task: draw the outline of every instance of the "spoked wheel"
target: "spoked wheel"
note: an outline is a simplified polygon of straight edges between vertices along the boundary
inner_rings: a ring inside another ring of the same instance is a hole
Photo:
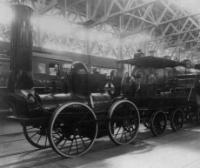
[[[38,126],[28,125],[22,124],[23,130],[25,137],[29,143],[35,147],[36,147],[40,149],[44,149],[50,146],[50,145],[48,137],[47,128],[45,128],[42,126]]]
[[[85,153],[90,150],[97,136],[98,130],[98,125],[95,114],[91,108],[84,104],[80,103],[76,102],[78,103],[68,103],[62,106],[56,110],[51,119],[50,123],[49,132],[49,136],[50,142],[54,150],[60,155],[64,157],[76,157],[81,155]]]
[[[136,137],[138,132],[140,120],[139,113],[137,108],[134,103],[131,102],[127,100],[120,100],[113,104],[109,112],[109,119],[108,124],[109,136],[110,138],[115,144],[120,145],[128,144],[135,140]]]
[[[167,123],[167,119],[166,114],[162,111],[158,111],[154,113],[153,114],[151,120],[151,130],[154,136],[158,136],[160,135],[165,131]]]
[[[177,109],[173,111],[171,115],[170,122],[171,128],[174,130],[172,131],[176,131],[182,128],[183,127],[184,115],[183,111],[181,109]]]

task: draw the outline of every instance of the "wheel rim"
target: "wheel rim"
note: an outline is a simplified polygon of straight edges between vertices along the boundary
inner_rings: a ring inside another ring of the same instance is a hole
[[[153,134],[156,136],[160,135],[161,134],[165,131],[167,122],[166,120],[166,116],[164,112],[156,112],[153,116],[152,120],[152,124],[150,125],[152,125],[152,129],[151,129]]]
[[[59,154],[62,156],[67,157],[74,157],[79,156],[87,152],[92,146],[97,135],[98,127],[95,114],[93,113],[91,109],[90,109],[84,105],[80,104],[75,104],[79,106],[78,108],[71,108],[72,104],[70,104],[70,105],[57,111],[57,112],[53,118],[51,123],[50,130],[50,141],[54,150]],[[73,106],[75,105],[74,103]]]
[[[108,125],[109,131],[109,135],[112,141],[117,144],[119,145],[128,144],[132,142],[136,137],[138,132],[139,126],[139,114],[137,108],[133,104],[128,101],[123,101],[117,104],[117,105],[112,112],[112,113],[110,116]]]
[[[180,110],[175,110],[173,113],[173,114],[171,122],[171,126],[174,131],[181,129],[183,126],[183,119],[184,121],[183,112]]]
[[[49,140],[47,134],[48,136],[47,129],[45,127],[41,126],[39,126],[35,127],[31,125],[27,126],[29,125],[23,125],[23,128],[24,134],[29,143],[35,147],[42,149],[46,148],[50,146]]]

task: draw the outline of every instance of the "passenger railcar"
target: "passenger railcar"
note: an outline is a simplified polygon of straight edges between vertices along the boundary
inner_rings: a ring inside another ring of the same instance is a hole
[[[153,135],[157,136],[161,134],[165,131],[167,125],[167,121],[170,121],[170,125],[173,130],[176,131],[182,128],[185,117],[192,114],[196,114],[197,108],[195,96],[195,82],[197,78],[198,71],[191,76],[185,72],[191,72],[184,68],[182,63],[174,61],[167,59],[154,57],[148,56],[150,57],[143,57],[135,59],[123,60],[118,62],[123,64],[127,64],[132,67],[127,68],[132,72],[129,73],[132,78],[132,82],[135,84],[134,93],[130,91],[130,86],[128,87],[129,91],[126,93],[124,93],[124,97],[136,104],[137,108],[138,107],[141,119],[145,126],[151,129]],[[177,67],[181,67],[185,71],[180,71]],[[193,77],[191,78],[188,84],[189,77]]]
[[[46,50],[42,49],[43,50],[36,50],[33,52],[32,63],[32,73],[34,81],[34,86],[36,89],[36,91],[40,93],[53,91],[54,92],[63,92],[63,91],[67,92],[67,88],[64,86],[63,81],[69,73],[71,65],[73,61],[81,61],[87,63],[89,58],[92,60],[90,60],[91,66],[91,70],[94,69],[98,70],[99,76],[104,79],[99,81],[105,84],[106,76],[108,76],[112,70],[114,70],[118,69],[116,60],[114,59],[94,57],[93,56],[87,57],[89,56],[79,54],[64,52],[58,52]],[[7,85],[9,73],[10,73],[10,59],[4,52],[4,54],[0,56],[0,87],[5,90]],[[94,76],[94,74],[91,75]],[[100,82],[95,82],[98,83]]]

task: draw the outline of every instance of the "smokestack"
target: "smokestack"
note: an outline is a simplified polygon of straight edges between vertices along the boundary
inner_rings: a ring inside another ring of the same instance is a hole
[[[11,66],[11,71],[17,72],[16,71],[22,70],[26,72],[31,72],[32,70],[32,29],[30,21],[30,18],[32,14],[32,10],[30,7],[18,4],[13,6],[14,16],[11,26],[11,37],[10,46]]]
[[[18,4],[19,5],[16,5],[12,6],[14,14],[14,17],[12,21],[11,28],[10,52],[10,65],[11,73],[9,77],[8,84],[7,86],[9,91],[13,92],[17,89],[30,89],[33,87],[33,83],[31,75],[32,69],[32,29],[31,25],[30,20],[32,14],[32,10],[30,7]]]

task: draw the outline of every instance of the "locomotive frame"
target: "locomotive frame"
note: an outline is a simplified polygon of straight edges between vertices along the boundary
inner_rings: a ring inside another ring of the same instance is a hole
[[[108,135],[113,142],[118,145],[123,145],[128,144],[135,140],[139,128],[140,118],[138,110],[134,103],[125,99],[114,100],[106,93],[91,93],[88,87],[89,78],[88,77],[89,73],[87,67],[82,63],[76,62],[72,64],[71,77],[70,83],[73,87],[70,93],[54,94],[45,94],[37,95],[29,90],[22,90],[7,97],[7,100],[13,107],[15,115],[9,118],[19,121],[22,125],[24,134],[29,143],[38,148],[44,149],[51,146],[55,152],[64,157],[74,157],[79,156],[87,152],[92,146],[96,138]]]

